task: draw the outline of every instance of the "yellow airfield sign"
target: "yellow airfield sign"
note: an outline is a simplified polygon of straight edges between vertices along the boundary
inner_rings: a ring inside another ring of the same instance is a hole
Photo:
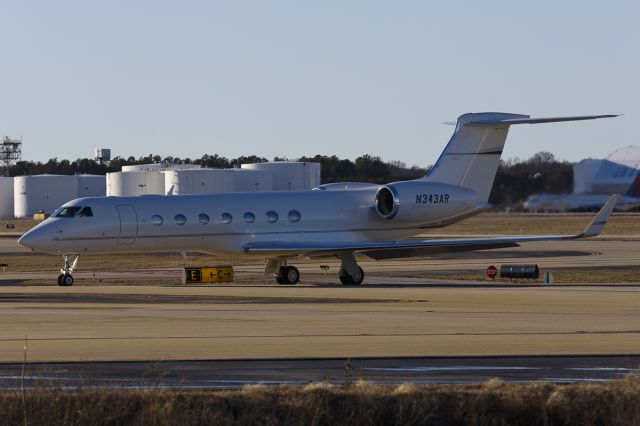
[[[233,266],[216,266],[210,267],[185,267],[183,273],[183,284],[200,283],[233,282],[234,278]]]

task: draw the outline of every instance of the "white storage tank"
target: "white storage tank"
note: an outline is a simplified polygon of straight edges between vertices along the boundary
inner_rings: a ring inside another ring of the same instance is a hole
[[[50,214],[57,208],[68,201],[78,198],[78,180],[76,176],[58,175],[46,175],[24,176],[14,177],[14,216],[17,218],[32,218],[34,213],[41,211]]]
[[[106,177],[102,175],[95,175],[83,174],[81,175],[76,175],[78,183],[78,191],[77,198],[87,197],[91,197],[106,196]]]
[[[14,218],[14,178],[10,177],[0,177],[0,218]]]
[[[270,172],[238,169],[214,169],[200,168],[202,169],[183,170],[165,171],[165,192],[173,195],[186,194],[199,194],[233,192],[266,191],[272,191],[272,178]]]
[[[273,191],[273,175],[271,171],[267,170],[257,170],[245,169],[239,168],[241,169],[230,169],[234,175],[234,187],[233,191],[238,192],[258,192]]]
[[[240,166],[244,169],[271,171],[273,178],[273,191],[302,190],[308,190],[320,185],[320,163],[302,162],[276,161],[278,162],[271,162],[247,164]]]
[[[133,196],[140,195],[157,194],[161,195],[165,193],[164,188],[164,176],[162,172],[158,171],[135,171],[133,172],[119,172],[107,173],[106,178],[106,190],[107,196]]]
[[[182,164],[160,163],[155,163],[151,164],[129,165],[122,166],[121,172],[133,172],[150,171],[154,171],[159,172],[169,170],[182,170],[199,169],[200,167],[199,165],[189,164]]]

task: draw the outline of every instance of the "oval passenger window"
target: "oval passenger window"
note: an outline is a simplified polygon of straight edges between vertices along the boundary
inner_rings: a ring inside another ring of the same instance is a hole
[[[228,224],[232,222],[233,218],[231,214],[227,213],[223,213],[222,215],[221,213],[221,222],[225,224]]]
[[[278,221],[278,214],[274,211],[267,211],[265,215],[265,220],[269,223],[274,223]]]
[[[291,222],[296,223],[300,221],[301,219],[301,215],[299,211],[295,210],[291,210],[288,214],[288,217]]]

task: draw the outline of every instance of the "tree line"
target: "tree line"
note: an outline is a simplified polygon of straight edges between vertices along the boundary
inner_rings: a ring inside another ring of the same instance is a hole
[[[506,206],[515,204],[535,193],[567,193],[572,191],[573,174],[572,163],[556,160],[553,154],[546,152],[540,152],[525,160],[514,159],[500,162],[490,199],[493,205]],[[90,174],[103,175],[107,173],[121,171],[123,166],[159,163],[174,164],[194,164],[202,167],[225,168],[239,167],[243,164],[269,161],[265,158],[253,155],[230,159],[214,154],[206,154],[196,159],[154,155],[138,157],[116,157],[106,164],[99,163],[92,159],[83,158],[73,161],[54,158],[46,162],[20,161],[10,167],[7,174],[13,176],[44,174]],[[425,169],[416,166],[408,167],[405,163],[397,161],[384,161],[378,156],[364,154],[353,161],[335,156],[318,155],[301,157],[297,161],[316,162],[321,164],[322,183],[349,182],[349,181],[379,183],[414,179],[424,176],[430,167]],[[275,156],[274,161],[284,160]]]

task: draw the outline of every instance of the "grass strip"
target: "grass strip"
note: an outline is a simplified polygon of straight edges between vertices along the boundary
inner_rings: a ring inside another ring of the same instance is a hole
[[[387,424],[420,425],[424,424],[447,425],[467,424],[480,425],[590,425],[594,424],[621,425],[640,424],[640,378],[630,374],[624,380],[598,383],[555,384],[544,382],[525,384],[506,383],[494,380],[481,384],[459,385],[412,385],[388,386],[359,381],[350,386],[336,387],[324,383],[312,384],[302,387],[285,386],[269,387],[254,385],[238,390],[197,391],[149,389],[131,390],[100,390],[92,389],[69,391],[46,388],[28,391],[23,405],[20,392],[0,392],[0,425],[32,424],[153,425],[198,425],[205,424],[228,425],[266,425],[293,424],[320,425],[360,425]],[[27,414],[25,423],[23,408]]]

